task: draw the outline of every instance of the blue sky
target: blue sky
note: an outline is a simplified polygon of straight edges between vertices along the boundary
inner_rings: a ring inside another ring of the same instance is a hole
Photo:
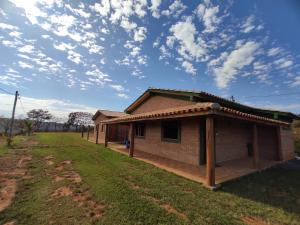
[[[233,95],[238,102],[266,108],[273,108],[300,113],[300,2],[296,0],[232,1],[215,1],[211,0],[193,1],[128,0],[124,1],[110,0],[85,1],[23,0],[0,0],[0,87],[10,92],[19,90],[22,103],[18,103],[17,112],[18,117],[34,107],[47,109],[59,117],[64,117],[71,111],[94,111],[98,108],[122,111],[144,91],[149,87],[201,90],[225,97]],[[0,115],[9,115],[12,105],[12,97],[0,91]]]

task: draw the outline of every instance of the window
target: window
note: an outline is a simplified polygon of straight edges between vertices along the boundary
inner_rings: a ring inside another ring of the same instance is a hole
[[[104,125],[102,123],[101,128],[101,132],[105,131],[104,130]]]
[[[180,142],[180,135],[181,131],[180,126],[180,121],[165,121],[167,122],[162,122],[162,140],[167,141]]]
[[[145,135],[145,124],[143,123],[138,123],[137,125],[136,123],[135,130],[135,136],[138,137],[143,137],[144,139]]]

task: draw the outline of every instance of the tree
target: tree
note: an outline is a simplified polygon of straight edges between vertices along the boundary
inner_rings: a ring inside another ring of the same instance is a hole
[[[25,130],[28,136],[30,136],[33,130],[33,125],[32,121],[28,120],[24,120],[24,124]]]
[[[78,126],[85,126],[93,124],[92,119],[93,114],[86,112],[71,112],[68,117],[67,125],[70,127],[71,126],[76,126],[76,132]]]
[[[34,109],[30,111],[27,114],[29,120],[33,121],[33,126],[35,130],[38,130],[43,122],[50,120],[53,117],[51,113],[49,113],[49,111],[41,109]]]
[[[4,137],[5,136],[7,136],[10,124],[10,120],[6,118],[0,118],[0,126],[3,130]]]

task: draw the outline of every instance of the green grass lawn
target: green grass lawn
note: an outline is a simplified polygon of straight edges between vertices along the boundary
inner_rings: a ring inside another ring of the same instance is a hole
[[[287,169],[276,168],[257,174],[246,177],[238,181],[229,183],[216,191],[211,191],[199,184],[159,169],[153,166],[110,150],[101,145],[96,145],[80,138],[80,134],[64,133],[42,133],[30,138],[39,141],[38,145],[28,150],[34,157],[29,165],[29,169],[33,178],[20,181],[16,197],[12,205],[0,214],[0,224],[16,218],[18,224],[103,224],[107,225],[138,224],[142,225],[167,224],[245,224],[248,220],[253,221],[257,224],[300,224],[300,171],[295,169]],[[55,167],[64,160],[72,160],[72,169],[81,176],[82,182],[76,186],[76,190],[89,192],[93,201],[98,202],[105,206],[103,215],[97,220],[93,220],[87,215],[85,205],[81,206],[69,196],[54,199],[52,195],[58,187],[72,185],[69,181],[65,180],[55,183],[51,174],[57,173]],[[46,165],[44,158],[50,155],[54,157],[55,165]],[[22,141],[17,144],[22,146]]]

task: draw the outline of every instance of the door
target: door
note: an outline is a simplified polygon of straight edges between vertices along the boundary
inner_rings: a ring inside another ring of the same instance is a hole
[[[199,165],[205,165],[206,163],[206,123],[205,119],[201,119],[200,122],[199,129],[200,133],[199,138],[200,138],[199,155]]]

